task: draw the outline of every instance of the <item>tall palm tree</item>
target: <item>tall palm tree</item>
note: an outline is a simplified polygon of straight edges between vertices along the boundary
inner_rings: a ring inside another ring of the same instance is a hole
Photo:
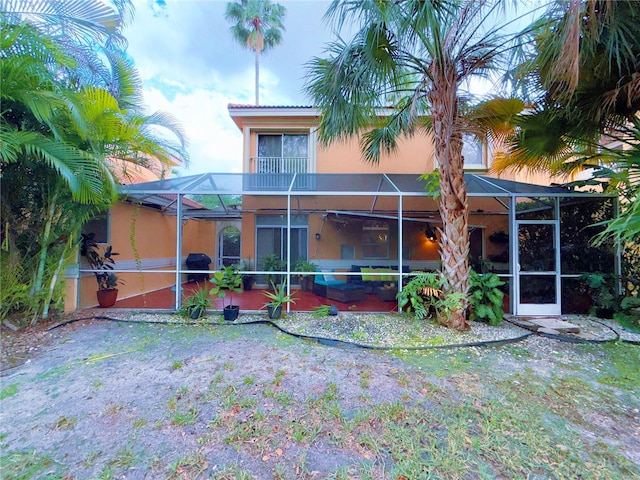
[[[338,29],[345,25],[357,25],[357,31],[348,43],[339,38],[328,46],[329,59],[314,58],[309,64],[309,80],[305,89],[322,111],[319,137],[326,143],[342,138],[362,135],[361,144],[365,161],[378,162],[382,152],[395,150],[399,137],[425,130],[433,134],[440,182],[439,210],[443,223],[440,242],[442,267],[447,280],[447,293],[467,293],[469,272],[468,254],[469,250],[468,209],[462,152],[462,133],[471,130],[472,125],[464,113],[463,84],[472,77],[486,75],[494,69],[506,48],[507,40],[499,31],[501,26],[496,23],[498,1],[410,0],[403,2],[375,2],[350,0],[333,2],[325,16],[335,21]],[[464,308],[460,308],[448,319],[439,320],[456,329],[468,329]],[[382,116],[381,111],[391,108],[391,114]]]
[[[227,4],[225,18],[233,24],[230,30],[234,39],[243,47],[253,51],[255,55],[255,103],[259,106],[259,62],[261,53],[280,44],[282,40],[282,33],[285,29],[283,22],[286,12],[285,7],[277,3],[273,3],[269,0],[238,0]]]

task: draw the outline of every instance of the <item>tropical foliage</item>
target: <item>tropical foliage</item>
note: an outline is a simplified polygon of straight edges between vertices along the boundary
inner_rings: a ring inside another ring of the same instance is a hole
[[[491,325],[498,325],[503,319],[503,303],[504,293],[499,288],[505,285],[496,274],[492,273],[479,274],[471,269],[470,274],[469,303],[469,316],[470,320],[482,320],[486,321]]]
[[[286,12],[286,8],[277,3],[273,3],[269,0],[237,0],[227,4],[225,16],[233,24],[230,30],[233,37],[241,46],[254,52],[255,58],[255,103],[259,106],[259,62],[261,53],[279,45],[282,41],[282,32],[285,28],[283,22]]]
[[[518,81],[519,91],[534,107],[515,119],[516,132],[511,140],[509,153],[494,163],[495,170],[514,169],[530,169],[544,172],[572,174],[582,170],[595,171],[595,181],[590,184],[600,183],[607,192],[620,192],[622,199],[622,214],[599,239],[611,236],[623,241],[637,240],[640,232],[638,197],[639,181],[639,122],[637,116],[640,106],[640,68],[637,60],[640,55],[640,12],[634,0],[622,0],[614,2],[594,0],[574,1],[568,3],[551,3],[549,11],[528,29],[534,50],[526,52],[513,74]]]
[[[402,137],[425,132],[432,133],[435,144],[435,158],[439,172],[439,210],[444,225],[440,233],[440,250],[443,270],[447,280],[443,288],[447,295],[455,293],[464,298],[468,288],[469,271],[468,254],[469,250],[468,209],[462,152],[464,132],[477,133],[481,130],[474,118],[472,104],[465,101],[464,88],[473,76],[485,76],[500,66],[499,62],[510,43],[498,21],[500,1],[471,1],[409,0],[402,2],[333,1],[326,16],[335,22],[337,29],[347,26],[356,31],[350,40],[337,39],[327,46],[327,58],[315,58],[308,65],[309,75],[306,90],[321,109],[320,139],[325,142],[359,136],[364,159],[371,162],[378,162],[382,154],[394,151]],[[448,326],[461,330],[468,328],[465,316],[466,300],[447,320]]]
[[[122,21],[116,9],[107,11],[101,2],[5,2],[1,13],[3,27],[0,101],[3,107],[0,119],[0,137],[2,248],[2,270],[17,273],[10,281],[28,288],[8,288],[12,298],[3,298],[2,316],[17,313],[21,319],[30,316],[32,323],[48,316],[50,307],[61,307],[64,270],[76,255],[82,224],[107,208],[117,199],[116,174],[125,176],[116,165],[154,161],[168,163],[171,159],[184,156],[184,137],[174,121],[163,114],[143,115],[140,106],[140,90],[135,71],[123,52],[114,48]],[[163,124],[173,135],[172,140],[160,139],[154,125]],[[109,59],[114,68],[106,70],[103,59]],[[60,35],[61,21],[66,26],[65,35]],[[34,11],[19,11],[25,5]],[[80,18],[69,17],[78,10]]]
[[[445,294],[443,289],[447,283],[446,279],[442,274],[430,273],[420,273],[411,279],[397,295],[398,305],[401,309],[413,314],[417,319],[430,318],[435,318],[441,325],[447,325],[452,314],[463,306],[466,299],[465,295],[457,292]]]

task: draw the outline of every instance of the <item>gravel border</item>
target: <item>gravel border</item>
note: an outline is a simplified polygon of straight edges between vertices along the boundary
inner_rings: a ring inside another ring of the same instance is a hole
[[[190,320],[171,311],[159,311],[86,309],[69,315],[67,320],[50,328],[55,328],[70,322],[86,319],[172,324],[233,325],[260,323],[269,323],[285,333],[321,341],[332,341],[365,348],[390,349],[418,349],[481,345],[519,341],[535,333],[517,324],[517,318],[506,314],[505,319],[498,327],[479,322],[470,322],[471,329],[465,332],[459,332],[439,325],[432,321],[418,320],[407,315],[391,313],[340,312],[337,316],[316,317],[310,312],[293,312],[271,321],[265,313],[241,313],[235,322],[223,321],[220,312],[210,311],[204,319]],[[539,335],[570,342],[606,342],[619,340],[640,345],[640,334],[626,330],[614,321],[596,318],[586,315],[563,315],[562,319],[581,326],[581,334]]]
[[[397,349],[441,348],[445,347],[516,341],[529,336],[531,332],[505,321],[495,327],[481,322],[470,322],[471,329],[465,332],[460,332],[438,325],[431,321],[417,320],[410,316],[397,314],[341,312],[337,316],[317,317],[308,312],[298,312],[287,314],[277,320],[269,320],[266,314],[252,313],[241,314],[235,322],[224,322],[217,313],[210,312],[204,319],[193,321],[173,313],[129,310],[110,310],[93,309],[77,312],[68,320],[51,327],[56,328],[66,323],[86,319],[112,320],[117,321],[173,324],[236,325],[259,323],[270,323],[285,333],[308,338],[341,342],[366,348]]]

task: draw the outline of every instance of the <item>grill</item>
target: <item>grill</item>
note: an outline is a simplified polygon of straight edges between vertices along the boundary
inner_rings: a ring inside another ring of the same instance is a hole
[[[211,258],[203,253],[189,253],[186,260],[187,270],[209,270],[209,266],[211,263]],[[188,282],[194,282],[198,283],[203,282],[209,280],[209,273],[189,273],[187,278]]]

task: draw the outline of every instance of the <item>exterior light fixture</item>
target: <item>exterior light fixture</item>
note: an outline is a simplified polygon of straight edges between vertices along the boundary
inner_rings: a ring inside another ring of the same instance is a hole
[[[320,233],[316,233],[315,235],[315,239],[318,241],[320,241],[321,237],[321,234]]]
[[[425,229],[425,234],[426,238],[430,241],[435,242],[437,237],[436,234],[435,230],[428,223]]]

